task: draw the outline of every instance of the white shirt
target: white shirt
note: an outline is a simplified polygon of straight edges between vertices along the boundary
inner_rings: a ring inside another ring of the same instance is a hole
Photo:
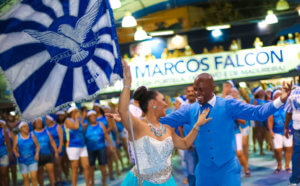
[[[293,124],[293,128],[297,130],[299,130],[300,128],[300,87],[294,89],[291,93],[289,97],[285,106],[285,110],[289,113],[292,113]]]
[[[136,117],[140,118],[141,116],[142,118],[142,109],[141,111],[140,107],[138,107],[132,104],[131,105],[130,103],[129,108],[130,113]]]

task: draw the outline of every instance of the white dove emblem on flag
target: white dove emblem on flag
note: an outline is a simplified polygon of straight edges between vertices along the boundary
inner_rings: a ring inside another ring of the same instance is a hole
[[[94,4],[87,13],[78,20],[74,30],[69,24],[61,24],[58,29],[57,33],[52,31],[48,31],[40,32],[33,30],[23,30],[28,34],[34,38],[38,40],[44,44],[62,49],[69,49],[72,53],[70,61],[74,62],[80,62],[88,56],[89,52],[84,49],[83,45],[86,38],[87,33],[90,31],[93,24],[98,13],[100,2],[99,4],[99,0],[94,3]]]

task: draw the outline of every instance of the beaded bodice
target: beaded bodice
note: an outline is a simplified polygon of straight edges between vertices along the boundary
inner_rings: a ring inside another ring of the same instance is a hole
[[[157,183],[157,184],[166,182],[170,179],[172,170],[171,161],[171,157],[174,146],[171,135],[162,141],[160,141],[148,136],[143,136],[143,137],[135,141],[136,152],[138,159],[140,174],[143,179],[153,183]],[[137,170],[135,165],[132,171],[137,176]],[[133,146],[131,141],[130,143],[130,147],[133,153]]]

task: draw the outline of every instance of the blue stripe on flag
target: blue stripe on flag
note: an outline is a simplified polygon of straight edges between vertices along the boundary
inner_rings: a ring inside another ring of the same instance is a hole
[[[62,5],[64,13],[65,16],[69,15],[69,0],[59,0]]]
[[[65,76],[63,80],[59,95],[57,100],[55,106],[56,107],[67,102],[69,102],[73,100],[73,77],[74,75],[73,68],[68,68],[66,72]]]
[[[117,72],[120,77],[123,78],[123,70],[120,55],[121,57],[119,47],[116,47],[117,51],[117,53],[118,59],[115,60],[116,64],[115,62],[114,72]],[[108,0],[105,0],[106,6],[109,11],[110,16],[110,20],[111,24],[115,26],[114,18],[112,8],[111,10],[111,6],[109,6],[109,4]],[[116,45],[118,43],[118,39],[116,29],[112,29],[111,32],[112,40],[114,40]]]
[[[106,50],[112,53],[113,55],[114,53],[113,48],[111,44],[103,43],[99,43],[101,44],[97,44],[96,47],[97,48],[105,49]]]
[[[102,16],[103,15],[106,13],[107,8],[104,3],[105,3],[105,0],[102,0],[102,1],[99,8],[97,18],[96,16],[96,20],[100,19]]]
[[[56,19],[57,18],[55,12],[51,9],[53,8],[50,8],[44,5],[42,1],[38,0],[25,0],[21,3],[26,4],[30,6],[35,10],[41,12],[42,12],[49,15],[52,19]]]
[[[14,96],[18,104],[20,111],[23,112],[27,108],[34,98],[44,84],[52,70],[56,63],[51,63],[48,61],[21,84],[18,88],[13,91]]]
[[[97,77],[93,77],[90,72],[87,66],[83,64],[82,69],[84,79],[88,92],[89,95],[91,95],[97,92],[99,89],[95,81],[93,80]]]
[[[79,4],[79,8],[78,17],[82,17],[84,15],[88,5],[88,2],[81,0]]]
[[[3,20],[5,21],[0,21],[0,34],[5,33],[15,32],[19,32],[24,30],[27,29],[31,29],[39,31],[46,31],[47,29],[44,25],[37,23],[39,22],[29,21],[24,21],[14,18],[10,18],[12,19]]]
[[[98,36],[105,34],[111,34],[111,28],[109,27],[105,27],[103,28],[102,28],[97,32],[94,34]]]
[[[44,50],[45,50],[45,46],[43,44],[39,43],[32,43],[30,44],[26,44],[14,47],[2,53],[0,53],[0,64],[1,68],[5,71],[11,67],[17,64],[21,61],[31,56]],[[26,52],[23,51],[26,50]],[[7,62],[8,60],[9,62],[9,63]]]
[[[112,70],[108,62],[105,60],[96,56],[92,56],[94,57],[92,58],[97,65],[104,71],[106,76],[109,81],[110,77],[110,76],[112,72]]]
[[[120,75],[121,78],[123,78],[123,71],[122,64],[120,63],[118,63],[118,59],[115,59],[116,62],[113,70],[113,73],[115,73],[119,75]]]

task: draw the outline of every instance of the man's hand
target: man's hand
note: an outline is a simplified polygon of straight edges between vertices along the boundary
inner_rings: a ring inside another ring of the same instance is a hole
[[[18,153],[15,153],[16,158],[19,158],[20,156],[21,155],[17,152]]]
[[[282,94],[280,98],[281,102],[284,103],[285,103],[289,96],[292,90],[292,82],[293,84],[292,80],[290,83],[285,83],[285,82],[284,80],[282,87]]]

